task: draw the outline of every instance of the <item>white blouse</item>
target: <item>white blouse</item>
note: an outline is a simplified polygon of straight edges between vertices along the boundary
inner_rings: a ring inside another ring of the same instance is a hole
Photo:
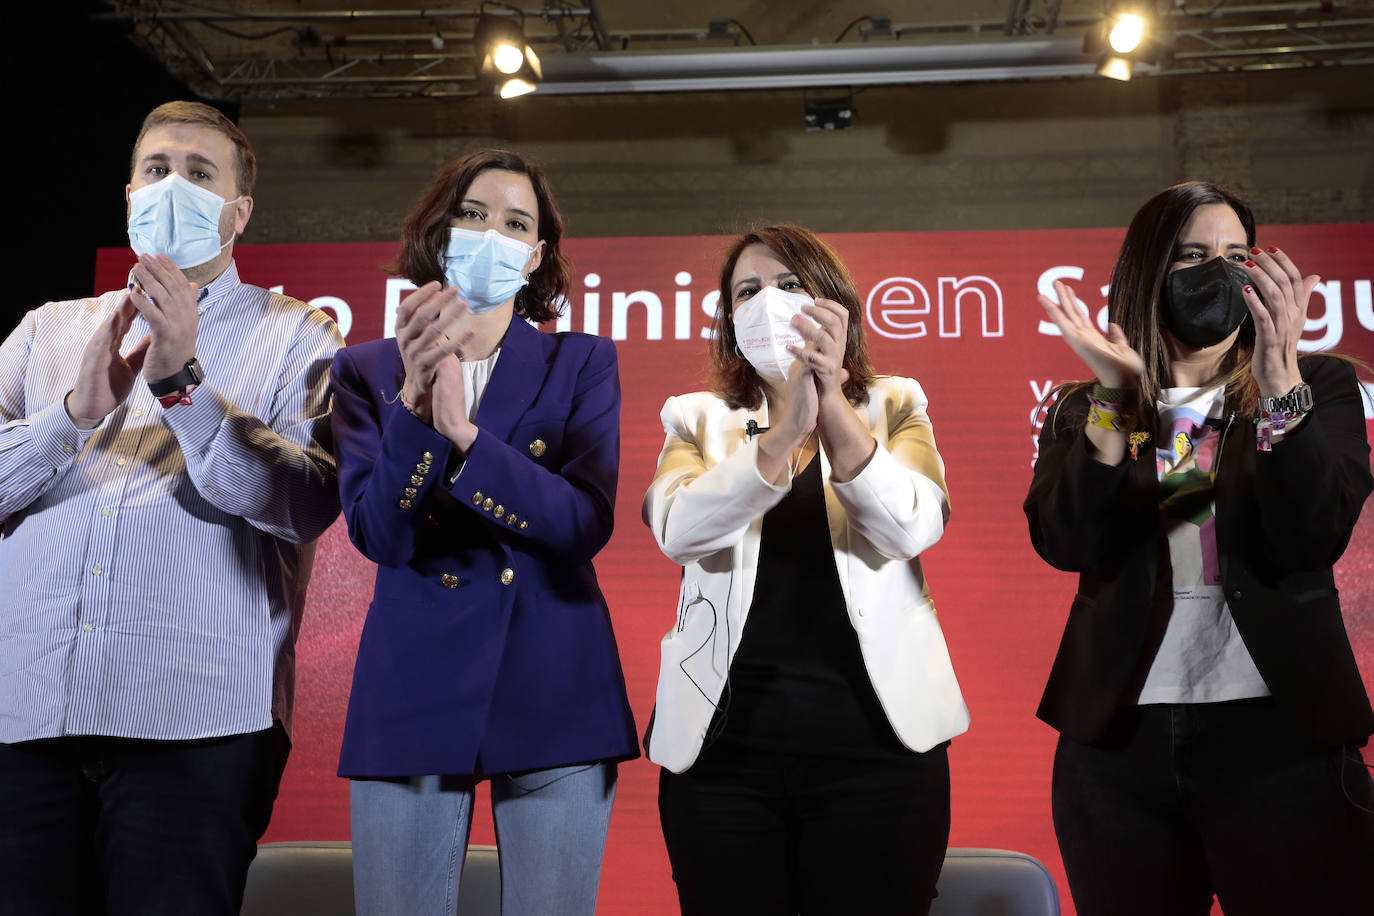
[[[498,346],[490,356],[482,360],[465,360],[461,363],[463,371],[465,402],[467,406],[469,421],[474,420],[484,392],[502,349]]]

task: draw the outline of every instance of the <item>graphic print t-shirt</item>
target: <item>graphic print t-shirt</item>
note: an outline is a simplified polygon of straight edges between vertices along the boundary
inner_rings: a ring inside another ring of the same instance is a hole
[[[1161,569],[1171,570],[1171,576],[1157,585],[1156,610],[1164,631],[1137,702],[1141,704],[1213,702],[1270,695],[1242,640],[1224,599],[1215,534],[1214,478],[1221,441],[1220,424],[1207,425],[1222,415],[1223,389],[1166,388],[1157,404],[1159,423],[1156,435],[1156,465],[1160,483],[1159,521],[1169,554],[1160,558]]]

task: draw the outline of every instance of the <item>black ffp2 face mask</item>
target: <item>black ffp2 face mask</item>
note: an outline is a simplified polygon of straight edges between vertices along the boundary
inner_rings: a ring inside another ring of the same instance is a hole
[[[1222,341],[1242,324],[1249,312],[1242,289],[1251,282],[1248,273],[1237,264],[1219,256],[1204,263],[1175,271],[1166,278],[1161,298],[1161,308],[1164,324],[1177,339],[1190,346],[1200,348],[1212,346]]]

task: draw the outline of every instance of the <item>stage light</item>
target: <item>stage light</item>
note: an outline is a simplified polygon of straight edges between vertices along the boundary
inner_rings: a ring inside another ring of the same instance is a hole
[[[493,49],[492,54],[493,64],[498,71],[505,74],[512,74],[517,72],[524,63],[524,56],[521,49],[512,44],[500,44]]]
[[[499,96],[503,99],[507,99],[516,97],[534,92],[536,87],[533,84],[518,78],[513,78],[504,82],[499,89]]]
[[[1127,58],[1111,55],[1104,55],[1098,62],[1096,72],[1102,76],[1121,81],[1127,81],[1131,79],[1133,62]]]
[[[522,26],[513,16],[484,12],[479,16],[474,32],[475,55],[479,80],[503,99],[512,98],[534,92],[543,74],[538,56],[526,41]]]
[[[1128,54],[1136,50],[1141,45],[1145,32],[1145,22],[1141,16],[1133,13],[1124,13],[1116,16],[1109,29],[1108,36],[1108,42],[1112,49],[1119,54]]]
[[[1097,55],[1096,72],[1102,76],[1121,81],[1130,80],[1136,62],[1153,63],[1157,61],[1160,53],[1159,43],[1151,33],[1151,25],[1145,16],[1124,3],[1085,34],[1083,49],[1086,54]]]

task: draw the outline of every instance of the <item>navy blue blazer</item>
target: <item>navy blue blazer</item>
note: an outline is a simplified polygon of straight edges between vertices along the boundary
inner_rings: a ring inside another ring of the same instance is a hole
[[[332,366],[334,436],[344,514],[354,546],[380,566],[361,638],[344,732],[338,775],[348,777],[500,773],[638,756],[635,730],[608,611],[590,561],[611,537],[618,468],[620,395],[615,347],[609,340],[577,333],[544,334],[514,316],[474,420],[480,431],[451,487],[460,460],[450,442],[399,404],[405,371],[395,339],[368,342],[338,350]]]

